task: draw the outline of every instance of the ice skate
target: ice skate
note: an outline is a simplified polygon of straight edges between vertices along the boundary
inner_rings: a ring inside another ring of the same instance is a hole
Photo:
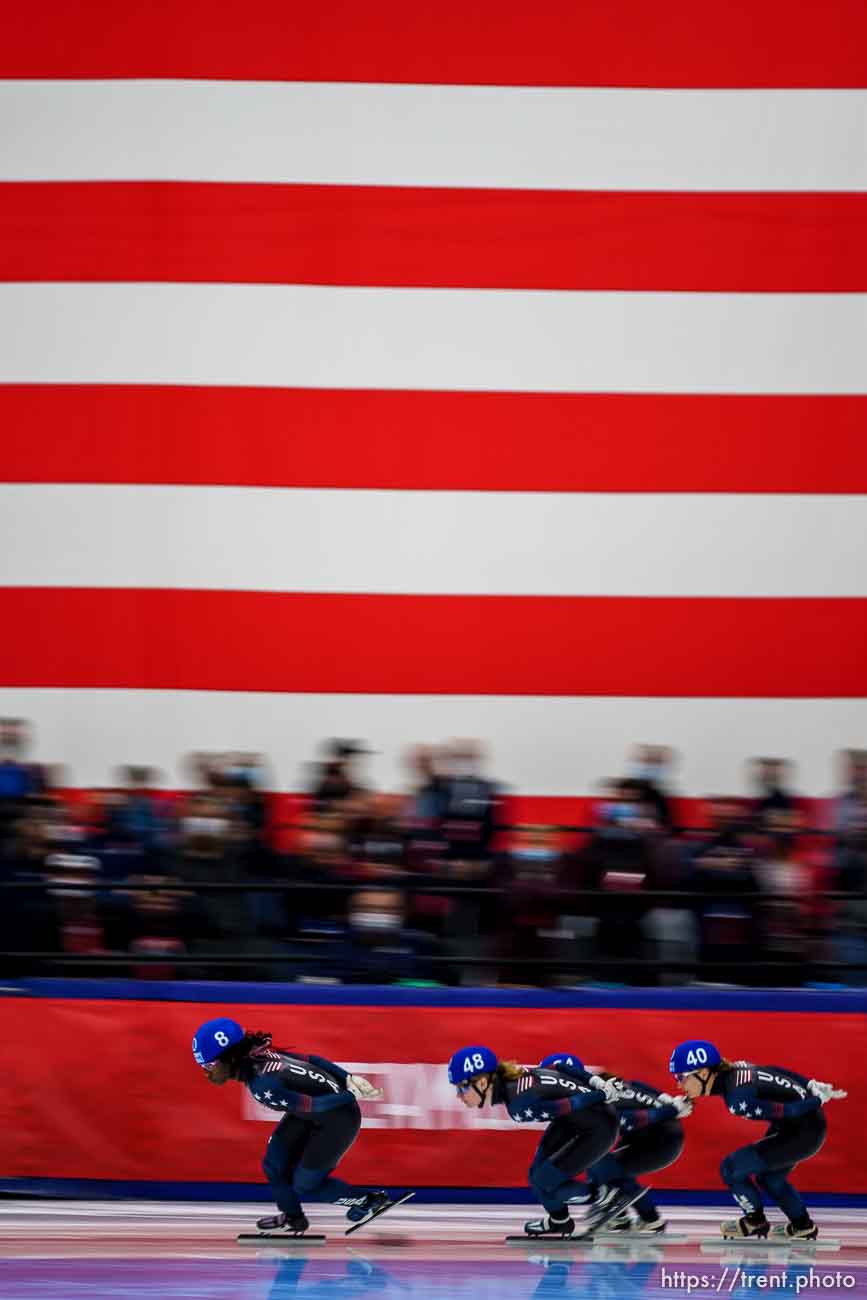
[[[303,1213],[291,1216],[281,1212],[275,1215],[265,1216],[257,1220],[257,1233],[239,1233],[238,1241],[244,1243],[253,1243],[265,1240],[273,1240],[289,1242],[294,1241],[306,1243],[324,1243],[326,1239],[324,1234],[309,1234],[309,1221]]]
[[[592,1209],[586,1216],[577,1235],[581,1237],[589,1237],[609,1228],[610,1223],[624,1214],[643,1192],[631,1195],[614,1187],[601,1187],[599,1196]]]
[[[768,1237],[770,1226],[762,1211],[757,1214],[750,1214],[739,1219],[723,1221],[720,1226],[721,1235],[727,1239],[740,1239],[749,1238],[764,1239]]]
[[[574,1220],[567,1214],[563,1217],[554,1219],[549,1215],[539,1219],[526,1222],[524,1226],[524,1231],[527,1236],[532,1237],[567,1238],[573,1234],[575,1226]]]
[[[794,1223],[777,1224],[772,1227],[770,1233],[771,1239],[776,1242],[787,1240],[796,1241],[815,1241],[818,1236],[818,1227],[808,1216],[806,1223],[802,1223],[796,1227]]]
[[[346,1236],[356,1231],[372,1220],[410,1199],[416,1194],[412,1190],[394,1198],[390,1197],[386,1191],[382,1189],[364,1194],[347,1212],[347,1217],[351,1222],[352,1226],[346,1229]]]

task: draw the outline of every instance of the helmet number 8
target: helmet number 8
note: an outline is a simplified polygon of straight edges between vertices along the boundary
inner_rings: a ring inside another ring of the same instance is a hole
[[[228,1034],[221,1030],[217,1030],[214,1035],[215,1041],[222,1047],[228,1046],[229,1042]]]

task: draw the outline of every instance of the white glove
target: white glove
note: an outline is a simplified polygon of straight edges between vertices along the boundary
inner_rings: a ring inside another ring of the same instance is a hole
[[[690,1115],[693,1111],[693,1103],[689,1098],[681,1096],[677,1096],[663,1104],[670,1104],[675,1108],[678,1118],[682,1118]],[[662,1096],[658,1099],[662,1101]]]
[[[840,1089],[834,1089],[832,1084],[826,1083],[811,1079],[808,1083],[807,1087],[809,1092],[818,1098],[823,1106],[831,1099],[839,1099],[846,1098],[848,1094],[847,1091]]]
[[[673,1095],[662,1093],[658,1095],[657,1101],[662,1105],[673,1105],[678,1098]]]
[[[349,1075],[347,1079],[347,1088],[358,1100],[380,1100],[384,1095],[384,1090],[375,1086],[362,1076]]]
[[[606,1102],[613,1103],[618,1099],[619,1091],[622,1081],[615,1079],[611,1079],[607,1080],[598,1075],[591,1075],[589,1081],[592,1086],[604,1093]]]

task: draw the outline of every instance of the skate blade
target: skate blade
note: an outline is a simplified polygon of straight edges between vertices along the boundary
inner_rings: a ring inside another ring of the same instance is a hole
[[[386,1213],[414,1197],[415,1191],[410,1191],[395,1200],[375,1211],[345,1230],[345,1235],[349,1235],[355,1232],[383,1214]]]
[[[573,1235],[552,1236],[548,1235],[532,1235],[524,1233],[519,1235],[509,1235],[504,1238],[506,1244],[528,1246],[536,1250],[552,1248],[556,1249],[572,1246],[590,1246],[594,1244],[590,1237],[580,1238]]]
[[[776,1252],[783,1250],[795,1250],[807,1252],[823,1251],[834,1252],[841,1250],[841,1239],[823,1237],[815,1240],[768,1237],[764,1238],[700,1238],[698,1243],[702,1252],[710,1254],[725,1250],[742,1250],[746,1251],[765,1250]]]
[[[586,1228],[582,1231],[576,1231],[575,1237],[579,1239],[589,1239],[602,1236],[606,1231],[607,1226],[612,1219],[625,1212],[638,1200],[644,1195],[644,1190],[641,1190],[627,1202],[605,1217],[596,1227]]]
[[[687,1234],[675,1234],[666,1232],[652,1233],[646,1233],[635,1230],[629,1231],[608,1232],[604,1230],[595,1234],[596,1240],[603,1242],[608,1245],[620,1242],[632,1245],[639,1243],[646,1245],[657,1245],[661,1247],[671,1244],[679,1245],[686,1244],[691,1240]]]
[[[263,1231],[252,1233],[243,1233],[238,1235],[237,1242],[243,1244],[260,1244],[264,1242],[286,1246],[299,1246],[320,1245],[326,1243],[326,1236],[322,1234],[303,1233],[299,1234],[290,1234],[283,1231]]]

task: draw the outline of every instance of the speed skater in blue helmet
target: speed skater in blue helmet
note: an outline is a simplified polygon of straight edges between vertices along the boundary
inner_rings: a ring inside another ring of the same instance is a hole
[[[374,1101],[383,1095],[382,1089],[327,1058],[272,1046],[272,1034],[246,1030],[230,1017],[218,1017],[199,1026],[192,1041],[193,1057],[211,1083],[222,1085],[231,1079],[246,1088],[257,1105],[273,1113],[279,1122],[269,1138],[262,1166],[280,1212],[258,1220],[259,1231],[303,1235],[309,1226],[303,1207],[304,1200],[348,1205],[347,1217],[357,1224],[398,1204],[384,1189],[359,1190],[335,1175],[336,1167],[355,1141],[362,1123],[359,1100]]]
[[[210,1073],[215,1063],[232,1048],[236,1048],[244,1038],[244,1030],[238,1022],[227,1017],[218,1017],[204,1023],[197,1029],[192,1041],[192,1052],[197,1063]]]
[[[686,1040],[675,1047],[670,1058],[669,1067],[670,1073],[674,1075],[687,1097],[692,1100],[705,1096],[712,1085],[714,1076],[724,1062],[720,1052],[714,1044],[705,1040]]]
[[[512,1121],[520,1124],[538,1122],[547,1125],[528,1173],[530,1187],[547,1212],[546,1217],[525,1223],[525,1233],[531,1237],[564,1237],[571,1234],[575,1226],[568,1209],[569,1200],[584,1189],[575,1178],[610,1149],[617,1138],[618,1123],[615,1111],[607,1104],[604,1084],[577,1070],[571,1076],[560,1070],[524,1066],[513,1060],[500,1060],[494,1050],[482,1045],[471,1045],[454,1052],[448,1063],[448,1077],[464,1107],[479,1111],[487,1102],[492,1108],[501,1106]],[[609,1210],[613,1216],[626,1201],[615,1198]]]
[[[562,1066],[568,1069],[584,1070],[584,1063],[576,1053],[562,1051],[549,1054],[540,1061],[540,1067],[552,1067],[556,1068]]]
[[[478,1108],[484,1106],[498,1066],[498,1058],[490,1048],[482,1045],[472,1045],[460,1049],[451,1056],[448,1065],[448,1080],[456,1088],[460,1100],[470,1108]]]
[[[638,1175],[653,1174],[671,1165],[681,1154],[684,1144],[682,1117],[691,1113],[692,1104],[683,1098],[674,1098],[645,1082],[614,1075],[598,1067],[591,1073],[574,1051],[561,1050],[547,1055],[540,1063],[540,1068],[550,1068],[563,1075],[596,1086],[604,1084],[607,1098],[617,1114],[619,1129],[618,1144],[586,1170],[583,1199],[591,1203],[585,1222],[590,1229],[605,1217],[608,1196],[614,1193],[627,1196],[633,1204],[609,1223],[609,1231],[638,1231],[654,1234],[666,1231],[666,1223],[660,1214],[652,1190],[638,1181]],[[578,1202],[582,1196],[574,1193],[569,1202]]]
[[[688,1040],[676,1046],[671,1056],[670,1068],[690,1102],[706,1096],[720,1099],[733,1117],[769,1126],[759,1139],[728,1154],[720,1165],[720,1175],[743,1213],[742,1218],[721,1223],[722,1236],[729,1238],[780,1236],[814,1241],[818,1231],[799,1192],[788,1180],[793,1169],[816,1154],[824,1144],[827,1126],[823,1108],[832,1100],[845,1098],[847,1092],[784,1066],[724,1059],[714,1044],[701,1040]],[[764,1197],[776,1202],[788,1219],[788,1224],[771,1227],[764,1212]]]

